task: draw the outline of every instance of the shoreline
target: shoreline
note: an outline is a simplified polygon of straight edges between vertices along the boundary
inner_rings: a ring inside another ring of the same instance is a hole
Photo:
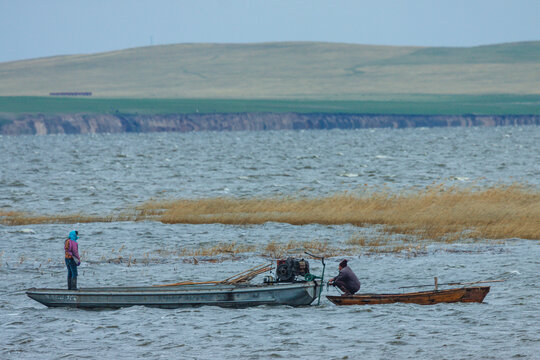
[[[214,131],[255,131],[278,130],[320,130],[343,129],[386,128],[446,127],[477,127],[540,125],[540,115],[428,115],[374,114],[324,113],[300,113],[247,112],[241,113],[142,114],[86,114],[82,113],[70,114],[5,114],[0,120],[0,135],[28,135],[73,134],[126,133],[176,132]]]

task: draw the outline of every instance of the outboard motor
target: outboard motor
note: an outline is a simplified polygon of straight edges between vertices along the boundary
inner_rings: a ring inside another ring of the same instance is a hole
[[[277,260],[277,265],[276,272],[277,282],[292,282],[296,280],[296,277],[300,275],[303,276],[309,273],[309,264],[307,260],[301,259],[301,260],[289,257],[285,260]]]

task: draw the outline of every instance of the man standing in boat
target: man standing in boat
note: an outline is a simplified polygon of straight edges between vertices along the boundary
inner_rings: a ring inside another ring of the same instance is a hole
[[[77,241],[79,237],[78,236],[78,231],[73,230],[69,234],[69,236],[64,245],[65,255],[65,262],[67,267],[68,273],[67,278],[68,290],[77,290],[77,266],[79,266],[81,262],[80,257],[78,251],[78,245]]]
[[[329,280],[329,285],[337,286],[340,290],[344,292],[344,295],[351,295],[357,292],[360,288],[360,282],[350,267],[347,266],[347,260],[345,259],[340,262],[339,267],[339,275]]]

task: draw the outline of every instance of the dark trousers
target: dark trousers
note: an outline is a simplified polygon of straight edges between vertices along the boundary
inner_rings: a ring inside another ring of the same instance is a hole
[[[65,258],[65,262],[67,267],[68,273],[67,277],[69,282],[70,277],[71,278],[76,278],[78,275],[77,269],[77,265],[74,259],[72,258]]]
[[[357,291],[353,291],[350,289],[348,287],[344,282],[337,280],[339,281],[334,282],[334,285],[338,287],[340,290],[344,292],[344,295],[351,295],[355,293]]]

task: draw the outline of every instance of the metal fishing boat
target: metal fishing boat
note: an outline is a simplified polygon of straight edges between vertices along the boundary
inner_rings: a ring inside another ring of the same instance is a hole
[[[244,307],[262,305],[288,305],[292,306],[309,305],[318,297],[322,287],[317,281],[303,281],[305,282],[275,283],[254,285],[248,284],[217,284],[183,285],[164,287],[134,287],[82,288],[76,291],[60,289],[29,289],[26,293],[29,297],[49,307],[71,307],[96,309],[101,308],[118,308],[132,306],[144,306],[164,308],[176,308],[190,306],[214,305],[224,307]]]
[[[253,270],[238,274],[233,277],[220,281],[198,282],[186,282],[164,285],[137,287],[119,287],[83,288],[76,290],[54,289],[39,289],[33,288],[26,291],[27,296],[49,307],[69,307],[93,309],[112,308],[119,308],[131,306],[143,306],[165,308],[174,308],[210,305],[225,307],[245,307],[263,305],[283,305],[296,306],[309,305],[316,299],[320,299],[324,274],[320,277],[310,274],[307,261],[290,258],[286,260],[278,260],[275,281],[273,276],[267,276],[263,284],[253,284],[246,282],[257,275],[270,269],[266,267],[257,267]],[[300,276],[304,276],[302,280],[298,280]]]

